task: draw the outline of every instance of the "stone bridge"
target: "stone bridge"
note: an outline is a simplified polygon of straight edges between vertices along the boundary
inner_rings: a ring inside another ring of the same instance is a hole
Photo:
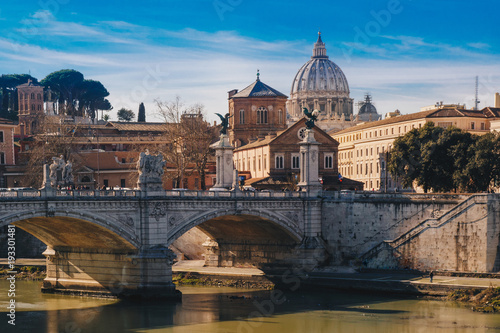
[[[248,192],[206,191],[58,191],[51,189],[36,191],[0,192],[0,226],[11,224],[30,233],[46,244],[47,274],[43,288],[48,291],[71,290],[109,293],[122,295],[161,296],[176,294],[171,278],[171,266],[175,255],[167,248],[179,237],[192,228],[197,227],[209,236],[210,240],[205,244],[208,252],[206,258],[207,265],[220,266],[254,265],[260,267],[300,260],[307,265],[307,251],[318,248],[324,253],[324,245],[321,240],[321,199],[308,197],[306,192],[254,193]]]
[[[44,290],[83,293],[109,293],[122,296],[176,296],[171,276],[171,266],[175,256],[168,247],[190,229],[196,227],[205,233],[209,239],[204,244],[206,251],[206,266],[255,266],[267,270],[292,264],[309,267],[324,263],[327,258],[330,265],[361,265],[374,268],[411,268],[425,271],[434,269],[473,272],[498,272],[500,268],[500,194],[461,195],[455,194],[438,195],[320,192],[313,195],[309,192],[173,191],[134,190],[130,191],[57,191],[51,188],[33,191],[0,191],[0,227],[11,224],[30,233],[46,244],[47,276],[43,286]]]

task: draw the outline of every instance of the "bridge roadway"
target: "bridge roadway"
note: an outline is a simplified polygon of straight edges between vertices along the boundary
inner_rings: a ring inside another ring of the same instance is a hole
[[[254,266],[261,267],[292,262],[307,265],[323,259],[326,252],[321,240],[321,198],[308,196],[305,192],[155,191],[123,190],[97,191],[55,190],[49,189],[39,190],[0,191],[0,226],[11,224],[30,233],[46,244],[47,275],[42,288],[48,292],[101,293],[122,296],[161,297],[175,296],[176,292],[171,280],[171,266],[175,255],[167,248],[175,240],[191,228],[197,227],[207,234],[211,240],[206,242],[206,264],[210,266]]]

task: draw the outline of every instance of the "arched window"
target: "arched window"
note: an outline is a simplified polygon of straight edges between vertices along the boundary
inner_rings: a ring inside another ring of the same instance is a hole
[[[243,109],[242,108],[239,112],[239,123],[241,124],[245,124],[245,110]]]
[[[267,124],[268,122],[268,112],[266,108],[262,106],[257,109],[257,124]]]
[[[31,109],[31,110],[35,111],[35,104],[32,104]]]
[[[31,93],[31,97],[30,95],[31,99],[35,99],[35,94],[33,93]]]
[[[283,169],[284,167],[284,155],[282,154],[277,154],[275,158],[275,168],[278,169]]]
[[[37,95],[37,99],[40,100],[42,99],[42,96],[39,92]]]

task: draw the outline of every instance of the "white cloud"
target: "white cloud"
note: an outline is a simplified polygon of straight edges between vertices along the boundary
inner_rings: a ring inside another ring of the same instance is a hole
[[[204,103],[210,119],[215,120],[214,112],[222,113],[227,110],[227,92],[233,88],[242,89],[254,81],[256,70],[260,69],[262,81],[287,95],[295,73],[309,59],[312,43],[300,41],[265,41],[243,36],[233,31],[208,32],[189,29],[177,31],[155,30],[121,21],[104,21],[89,25],[59,21],[49,13],[39,11],[29,19],[38,21],[37,31],[25,36],[22,43],[16,43],[6,38],[0,38],[0,67],[19,72],[30,68],[33,75],[41,79],[51,72],[64,68],[72,68],[80,71],[88,78],[100,80],[111,93],[109,98],[114,107],[113,115],[122,106],[136,111],[140,102],[145,102],[149,120],[161,120],[154,116],[154,100],[158,98],[168,100],[179,94],[188,104]],[[345,72],[351,88],[351,96],[360,101],[366,91],[370,91],[381,114],[398,108],[404,113],[419,111],[420,107],[440,101],[451,102],[462,102],[469,99],[473,88],[473,77],[480,75],[482,107],[488,105],[489,96],[500,89],[500,77],[491,73],[500,73],[500,67],[495,57],[482,52],[484,45],[469,45],[473,50],[458,46],[426,41],[421,37],[401,36],[383,36],[387,43],[376,45],[344,43],[343,47],[363,51],[363,56],[351,56],[349,61],[342,57],[342,49],[326,46],[331,57]],[[36,46],[37,38],[31,38],[36,34],[60,38],[69,44],[75,40],[89,41],[102,44],[103,48],[89,48],[69,51],[47,46]],[[441,60],[452,54],[450,60]],[[440,57],[429,57],[437,53]]]

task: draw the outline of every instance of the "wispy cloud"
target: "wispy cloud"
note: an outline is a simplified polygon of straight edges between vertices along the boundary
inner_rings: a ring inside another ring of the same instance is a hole
[[[483,52],[488,49],[489,45],[484,43],[472,43],[456,45],[433,41],[427,41],[425,38],[417,36],[400,36],[382,35],[377,38],[377,44],[373,40],[368,43],[343,42],[343,46],[351,50],[356,51],[361,54],[383,58],[394,59],[403,57],[407,59],[429,59],[427,58],[441,59],[445,58],[449,60],[468,58],[477,60],[491,58],[490,54]]]
[[[0,38],[0,68],[28,68],[40,79],[51,72],[63,68],[73,68],[82,72],[86,77],[99,80],[111,91],[110,99],[116,110],[124,106],[136,111],[139,102],[144,102],[149,114],[154,114],[154,99],[168,99],[180,94],[188,103],[200,102],[205,104],[209,114],[227,110],[227,92],[233,88],[242,89],[254,80],[257,67],[261,72],[263,81],[288,95],[295,72],[309,59],[312,43],[299,40],[263,40],[246,36],[234,31],[221,31],[209,32],[188,28],[180,30],[155,29],[122,21],[98,21],[91,24],[60,21],[48,11],[37,11],[23,22],[19,32],[35,37],[44,36],[44,41],[40,42],[41,38],[27,38],[21,43],[5,37]],[[405,113],[418,111],[419,107],[441,100],[453,102],[467,100],[474,75],[480,75],[482,99],[487,100],[492,91],[500,90],[500,68],[497,56],[489,53],[487,44],[475,43],[452,45],[413,36],[381,36],[381,42],[367,44],[346,42],[340,45],[357,51],[349,62],[343,61],[341,48],[326,44],[330,56],[345,72],[351,88],[351,97],[361,99],[366,91],[371,91],[381,114],[398,108]],[[88,43],[89,47],[72,48],[73,43]]]

